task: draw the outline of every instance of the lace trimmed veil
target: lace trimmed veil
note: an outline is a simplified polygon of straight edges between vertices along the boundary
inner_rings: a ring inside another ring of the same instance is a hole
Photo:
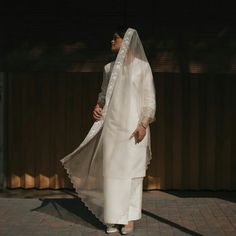
[[[155,120],[155,91],[151,69],[146,57],[143,47],[136,30],[129,27],[124,36],[121,47],[118,53],[112,70],[107,89],[106,94],[105,104],[102,111],[102,119],[94,123],[82,143],[71,153],[60,160],[66,170],[73,185],[78,195],[92,213],[102,222],[104,222],[104,188],[103,184],[104,172],[103,149],[103,131],[107,123],[111,117],[115,107],[117,111],[116,118],[118,125],[121,129],[129,132],[142,121],[150,123]],[[128,92],[131,85],[135,87],[135,91],[137,91],[137,99],[139,99],[141,106],[134,109],[132,102],[127,102],[132,100],[134,95]],[[148,131],[147,144],[146,170],[151,159],[150,134]],[[130,119],[130,113],[131,109],[137,115]],[[117,141],[122,141],[123,136],[117,136]],[[138,71],[142,71],[136,76],[131,76]]]

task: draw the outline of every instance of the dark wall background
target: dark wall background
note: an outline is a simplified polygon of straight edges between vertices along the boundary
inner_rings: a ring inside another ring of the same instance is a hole
[[[236,31],[235,25],[236,13],[235,8],[227,4],[216,3],[212,1],[203,3],[195,2],[182,3],[169,1],[158,1],[150,0],[141,2],[132,0],[126,1],[65,1],[61,3],[57,1],[37,2],[23,1],[13,4],[9,2],[2,5],[0,9],[3,34],[1,36],[2,49],[0,66],[2,70],[15,71],[29,70],[40,71],[102,71],[103,64],[113,59],[110,50],[110,41],[116,26],[122,24],[126,24],[137,29],[144,44],[149,59],[154,71],[171,72],[180,72],[200,73],[204,72],[235,73],[236,67],[236,59],[235,52],[236,46],[235,39]]]
[[[236,190],[236,105],[236,84],[235,75],[223,75],[192,74],[187,76],[171,73],[154,73],[154,81],[157,93],[157,106],[156,121],[151,126],[151,136],[153,158],[147,172],[144,183],[144,189],[203,189],[220,190],[224,189],[231,190]],[[78,147],[86,135],[93,123],[92,110],[96,102],[101,82],[102,73],[58,72],[10,72],[7,83],[8,89],[7,104],[8,110],[7,141],[8,145],[7,166],[7,186],[11,188],[72,188],[70,181],[59,160]]]

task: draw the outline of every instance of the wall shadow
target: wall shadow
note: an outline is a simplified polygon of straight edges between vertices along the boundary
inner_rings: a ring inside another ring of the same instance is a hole
[[[200,234],[194,231],[180,225],[176,223],[159,216],[152,213],[148,211],[144,210],[142,210],[142,213],[146,215],[155,219],[160,222],[168,225],[181,231],[182,232],[183,232],[189,235],[196,236],[202,236],[202,234]]]
[[[200,190],[202,191],[196,190],[168,190],[164,191],[163,189],[163,192],[176,196],[180,198],[216,198],[235,203],[236,201],[236,192],[235,190],[231,191],[222,191],[204,190]]]

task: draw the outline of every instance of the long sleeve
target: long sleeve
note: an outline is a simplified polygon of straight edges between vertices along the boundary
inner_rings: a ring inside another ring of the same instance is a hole
[[[101,90],[99,94],[98,95],[98,99],[97,103],[103,107],[105,104],[106,93],[108,85],[109,80],[107,74],[105,70],[105,69],[104,67],[103,74],[103,79],[101,87]]]
[[[142,87],[142,93],[143,95],[142,100],[143,98],[142,104],[142,108],[141,113],[140,122],[143,122],[146,126],[154,121],[155,121],[156,103],[155,87],[154,84],[152,72],[150,67],[149,64],[145,67],[145,68],[143,76]]]

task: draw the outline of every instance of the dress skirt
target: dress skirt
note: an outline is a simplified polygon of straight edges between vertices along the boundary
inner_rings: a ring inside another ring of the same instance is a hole
[[[142,201],[143,183],[143,177],[138,177],[126,179],[122,179],[110,177],[104,177],[104,222],[108,224],[127,224],[131,220],[137,220],[141,218]]]

